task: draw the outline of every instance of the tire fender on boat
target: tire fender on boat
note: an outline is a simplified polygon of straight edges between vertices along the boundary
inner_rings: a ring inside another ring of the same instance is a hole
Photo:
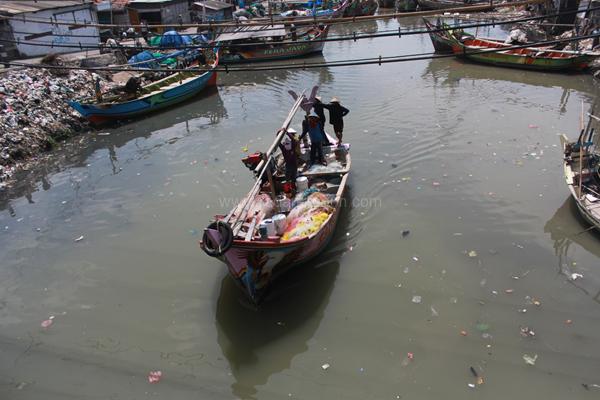
[[[202,242],[202,250],[208,255],[212,257],[220,257],[233,245],[233,231],[231,227],[228,223],[221,221],[215,221],[208,226],[204,231]],[[220,236],[220,240],[217,246],[214,246],[214,242],[213,238],[209,236],[208,230],[216,230]]]

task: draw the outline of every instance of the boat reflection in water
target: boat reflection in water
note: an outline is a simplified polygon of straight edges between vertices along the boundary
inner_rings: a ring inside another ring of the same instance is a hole
[[[351,206],[347,205],[341,209],[337,229],[332,240],[324,252],[310,262],[297,266],[278,279],[270,292],[258,309],[251,306],[249,301],[230,276],[224,277],[221,282],[216,314],[218,341],[224,355],[228,361],[235,381],[232,385],[232,395],[243,399],[256,398],[257,391],[256,387],[265,384],[271,375],[289,368],[294,357],[308,350],[308,342],[313,336],[320,324],[340,268],[340,258],[347,248],[347,237],[344,233],[348,229]]]
[[[570,75],[531,71],[481,65],[465,62],[452,57],[447,58],[431,59],[420,77],[438,86],[445,86],[457,89],[462,81],[488,81],[493,84],[502,83],[522,84],[530,86],[543,87],[562,91],[559,104],[560,114],[566,114],[567,106],[571,94],[589,97],[589,81],[585,79],[572,79]],[[590,96],[586,102],[590,103],[594,103]],[[581,101],[578,96],[577,101]]]
[[[600,258],[600,233],[594,230],[588,230],[589,224],[580,214],[576,204],[570,195],[565,201],[557,210],[550,220],[547,221],[544,227],[544,232],[550,234],[558,264],[558,269],[559,273],[571,278],[573,273],[576,273],[572,260],[577,247],[581,247],[596,258]],[[598,302],[600,302],[600,270],[595,269],[591,269],[585,274],[585,279],[567,279],[567,282],[573,285]]]

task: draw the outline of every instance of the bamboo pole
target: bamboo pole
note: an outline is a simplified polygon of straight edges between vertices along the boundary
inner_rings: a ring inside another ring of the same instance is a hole
[[[254,198],[260,189],[263,175],[266,173],[270,176],[269,163],[272,157],[272,154],[282,139],[291,121],[304,99],[304,90],[297,99],[285,120],[282,127],[273,143],[264,158],[254,170],[258,175],[255,183],[249,192],[239,213],[231,223],[230,220],[233,215],[233,213],[238,207],[236,206],[224,221],[231,224],[234,236],[236,236],[242,226],[248,208],[253,202]],[[273,183],[271,185],[274,191]],[[270,183],[272,178],[271,176]]]
[[[283,138],[286,133],[289,126],[295,114],[299,109],[301,104],[304,100],[304,96],[305,90],[304,90],[297,99],[285,120],[276,137],[274,141],[267,151],[266,156],[267,159],[272,155]],[[262,160],[255,169],[255,173],[258,173],[265,164],[265,160]]]
[[[581,199],[583,178],[582,174],[583,170],[583,154],[584,148],[583,143],[585,139],[585,131],[581,137],[579,145],[579,180],[578,197],[579,201]],[[584,104],[582,99],[581,105],[580,126],[580,130],[584,130]]]

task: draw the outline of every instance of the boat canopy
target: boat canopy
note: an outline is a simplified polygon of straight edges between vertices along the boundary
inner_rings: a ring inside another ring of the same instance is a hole
[[[279,36],[285,36],[287,33],[283,24],[278,24],[276,25],[269,25],[259,26],[253,25],[240,27],[231,32],[226,32],[219,35],[216,39],[216,41],[224,42],[256,38],[263,38]]]
[[[164,48],[178,48],[187,46],[193,43],[193,39],[190,35],[182,35],[176,31],[166,31],[163,35],[153,36],[149,39],[149,45]]]

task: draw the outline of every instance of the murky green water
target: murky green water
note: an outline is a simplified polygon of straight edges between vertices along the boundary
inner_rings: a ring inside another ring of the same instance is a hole
[[[597,341],[600,324],[600,235],[580,232],[588,228],[577,216],[562,177],[558,133],[576,136],[582,100],[588,106],[599,92],[588,75],[557,75],[470,65],[451,58],[389,65],[220,75],[218,91],[178,108],[69,143],[0,204],[0,398],[5,399],[235,399],[334,399],[597,398],[600,394],[600,350]],[[336,94],[349,109],[346,138],[352,143],[353,164],[348,203],[331,246],[316,261],[290,273],[279,282],[271,298],[258,312],[244,307],[241,296],[218,261],[208,258],[197,246],[198,235],[214,213],[228,211],[223,202],[247,193],[251,176],[240,161],[244,145],[254,150],[265,149],[293,103],[286,90],[300,90],[318,84],[325,99]],[[428,37],[405,36],[399,38],[327,43],[322,59],[330,60],[431,51]],[[396,22],[358,24],[359,29],[396,29]],[[159,369],[163,374],[160,383],[149,384],[146,375]],[[473,367],[485,382],[473,389],[466,386],[477,381],[468,368]],[[521,337],[520,326],[534,330],[536,337]],[[538,356],[534,366],[525,364],[523,355]],[[55,317],[49,329],[39,327],[50,315]],[[574,281],[568,279],[573,272],[584,276]]]

